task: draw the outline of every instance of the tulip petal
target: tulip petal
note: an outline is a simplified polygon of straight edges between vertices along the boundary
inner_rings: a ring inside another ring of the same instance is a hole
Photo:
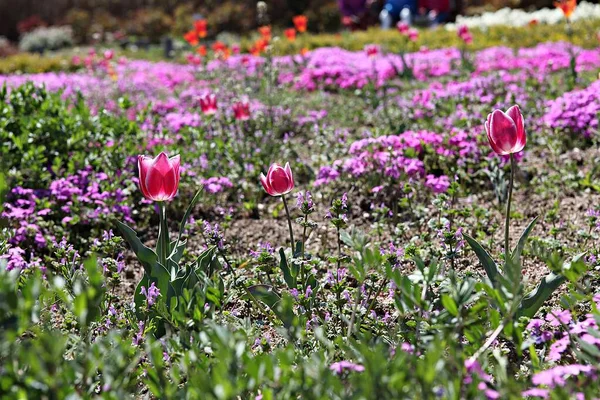
[[[281,166],[278,166],[272,170],[268,176],[269,181],[269,185],[277,195],[286,194],[289,190],[289,180],[287,175],[285,171]]]
[[[514,153],[519,152],[523,149],[526,143],[526,134],[524,126],[524,122],[522,114],[518,105],[515,105],[507,110],[507,115],[512,118],[516,126],[517,130],[517,141],[513,150]]]
[[[147,189],[146,184],[146,179],[148,170],[152,162],[152,158],[147,157],[139,154],[138,159],[139,182],[138,183],[141,191],[146,198],[150,199],[150,195]]]
[[[287,176],[289,181],[289,185],[287,191],[288,192],[294,189],[294,181],[292,171],[288,161],[284,168],[284,170]]]
[[[274,195],[268,183],[267,177],[263,174],[261,172],[260,177],[260,181],[262,185],[266,192],[270,195]]]
[[[490,118],[489,131],[489,135],[490,141],[494,143],[496,147],[502,150],[502,154],[510,154],[517,143],[517,128],[514,121],[510,117],[500,110],[495,110]]]

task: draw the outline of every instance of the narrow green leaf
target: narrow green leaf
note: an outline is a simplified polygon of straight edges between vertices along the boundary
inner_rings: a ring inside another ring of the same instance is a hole
[[[248,291],[256,298],[260,300],[268,306],[275,311],[275,307],[277,303],[281,300],[280,296],[276,294],[271,286],[265,285],[255,285],[248,287]]]
[[[280,269],[282,270],[284,277],[284,279],[289,288],[295,288],[296,286],[296,281],[292,275],[289,267],[287,261],[283,248],[280,248],[279,252],[280,256]]]
[[[145,275],[148,275],[150,281],[154,282],[161,292],[161,293],[167,294],[170,278],[170,274],[165,267],[158,262],[158,257],[156,253],[142,243],[133,229],[117,220],[116,222],[119,230],[134,252],[138,260],[143,266],[145,271]]]
[[[551,273],[542,279],[537,287],[525,296],[522,301],[517,312],[517,316],[524,316],[532,318],[543,304],[551,295],[566,279],[564,276]]]
[[[484,268],[489,279],[494,287],[496,288],[498,279],[497,279],[500,274],[496,264],[492,258],[486,250],[474,239],[468,235],[463,233],[463,236],[477,256],[480,262]]]
[[[457,316],[458,314],[458,309],[456,303],[452,297],[451,297],[447,294],[443,294],[441,298],[442,303],[445,309],[453,316]]]
[[[180,227],[177,240],[176,239],[175,244],[172,248],[174,253],[178,251],[178,247],[182,237],[185,226],[193,209],[199,200],[203,189],[202,186],[196,193],[188,206],[180,223]],[[172,258],[173,254],[169,257]]]
[[[514,262],[520,265],[520,257],[524,248],[526,242],[528,237],[535,225],[539,217],[535,217],[529,224],[523,232],[519,240],[512,253],[511,257]]]

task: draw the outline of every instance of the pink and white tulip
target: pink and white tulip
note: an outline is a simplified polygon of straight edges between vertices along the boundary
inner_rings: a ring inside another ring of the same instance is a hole
[[[139,183],[140,189],[146,198],[153,201],[167,201],[173,199],[177,193],[180,177],[180,155],[169,158],[163,151],[158,156],[154,158],[142,155],[138,155]]]
[[[485,123],[485,129],[490,145],[495,152],[500,155],[507,155],[517,153],[523,150],[526,143],[526,136],[523,118],[520,108],[516,105],[509,108],[505,114],[502,110],[496,110],[489,114]]]
[[[272,196],[282,196],[292,191],[294,187],[293,175],[289,163],[286,163],[285,167],[283,167],[277,163],[273,163],[270,167],[266,175],[262,174],[260,176],[261,183],[268,194]]]

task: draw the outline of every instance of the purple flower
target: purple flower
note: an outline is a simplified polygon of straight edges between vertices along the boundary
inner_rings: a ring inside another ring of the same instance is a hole
[[[349,361],[340,361],[334,363],[330,365],[329,369],[335,373],[339,375],[346,371],[362,372],[366,369],[362,365],[353,363]]]
[[[569,310],[554,310],[546,315],[546,321],[548,321],[551,326],[557,327],[563,325],[568,325],[572,320],[571,314]]]
[[[544,385],[553,388],[557,386],[564,386],[566,383],[566,379],[571,376],[576,376],[582,373],[589,374],[596,370],[592,367],[587,365],[575,364],[570,364],[572,365],[557,366],[553,368],[534,374],[532,378],[533,385]]]
[[[142,285],[140,293],[146,297],[148,306],[151,307],[154,303],[155,305],[156,300],[161,294],[159,288],[156,287],[154,282],[153,281],[147,291],[144,285],[143,287]]]

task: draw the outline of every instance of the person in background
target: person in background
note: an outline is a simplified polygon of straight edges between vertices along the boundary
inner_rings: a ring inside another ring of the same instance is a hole
[[[450,14],[450,0],[418,0],[418,11],[420,16],[428,21],[428,25],[433,26],[437,25],[444,22],[448,21]]]
[[[373,0],[338,0],[340,10],[342,17],[342,24],[347,28],[351,30],[366,29],[368,23],[370,6]]]
[[[409,25],[412,23],[412,17],[417,13],[417,0],[386,0],[383,8],[379,16],[382,29],[389,29],[396,25],[397,22],[401,21]]]

